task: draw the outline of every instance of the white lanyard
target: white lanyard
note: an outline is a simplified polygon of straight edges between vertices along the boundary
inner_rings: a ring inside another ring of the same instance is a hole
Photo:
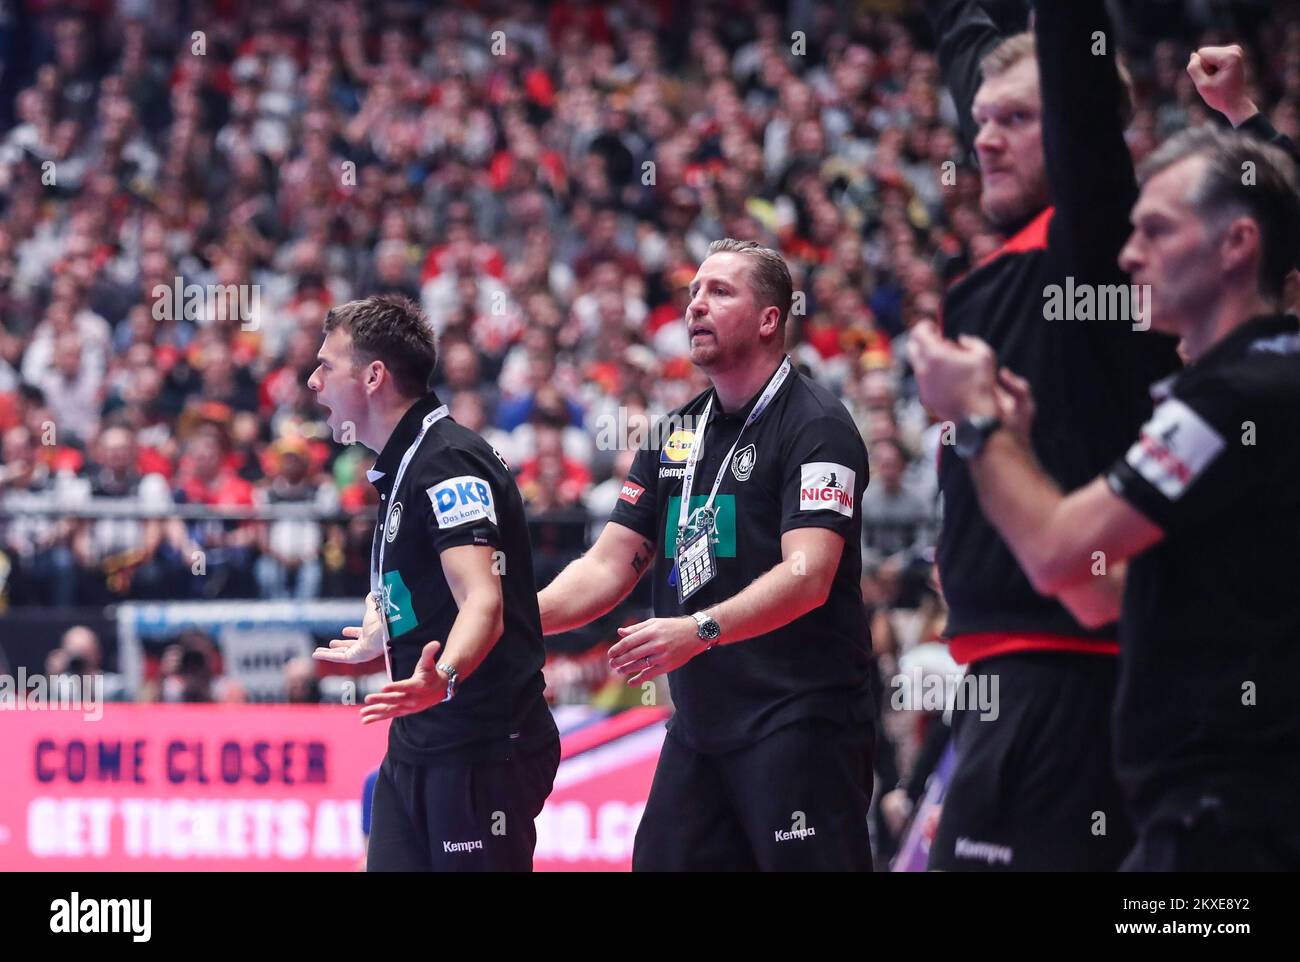
[[[388,495],[389,502],[382,525],[376,530],[375,536],[378,546],[377,551],[372,551],[372,558],[377,558],[371,569],[371,589],[381,601],[381,605],[386,604],[381,595],[383,572],[384,547],[387,541],[386,535],[391,513],[395,503],[395,499],[405,472],[418,447],[432,425],[449,414],[449,407],[444,403],[424,417],[420,431],[415,439],[405,452],[401,460]],[[385,630],[386,635],[387,611],[381,609],[384,616]]]
[[[791,370],[791,359],[786,355],[781,365],[770,380],[742,427],[735,441],[722,462],[705,505],[700,509],[706,512],[711,509],[727,467],[745,430],[757,420],[781,386]],[[687,526],[690,514],[689,505],[696,463],[702,449],[704,436],[712,406],[711,396],[702,412],[700,429],[695,432],[684,472],[679,514],[679,531]]]

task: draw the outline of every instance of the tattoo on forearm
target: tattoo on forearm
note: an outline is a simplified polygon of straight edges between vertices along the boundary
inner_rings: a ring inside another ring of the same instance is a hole
[[[638,575],[641,574],[653,556],[654,547],[650,542],[643,540],[641,548],[646,553],[643,555],[640,550],[635,553],[631,561],[631,566]]]

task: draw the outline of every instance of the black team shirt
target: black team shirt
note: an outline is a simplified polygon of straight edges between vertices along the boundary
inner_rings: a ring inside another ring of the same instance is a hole
[[[723,413],[712,389],[698,396],[663,420],[682,429],[662,432],[637,455],[610,519],[636,532],[656,546],[651,577],[653,610],[657,617],[673,617],[705,610],[735,595],[782,560],[781,535],[801,527],[828,527],[846,540],[827,603],[767,634],[707,650],[667,676],[676,711],[669,730],[695,751],[721,752],[743,747],[788,724],[808,718],[823,718],[865,737],[871,723],[870,648],[860,587],[860,500],[868,480],[867,454],[860,434],[840,400],[793,369],[765,411],[744,431],[716,497],[717,521],[712,535],[719,573],[682,605],[668,579],[675,552],[683,474],[698,418],[710,396],[714,398],[692,489],[691,510],[704,504],[724,458],[762,392],[737,411]]]
[[[1121,666],[1114,725],[1117,771],[1139,820],[1173,814],[1209,795],[1224,801],[1224,816],[1244,819],[1247,830],[1293,825],[1300,795],[1300,484],[1300,324],[1295,317],[1257,317],[1229,334],[1183,372],[1151,388],[1156,405],[1150,421],[1107,475],[1112,489],[1166,532],[1163,541],[1129,562],[1121,620]]]
[[[1051,206],[1018,225],[999,251],[948,289],[943,305],[943,329],[948,338],[968,334],[987,340],[1003,364],[1030,381],[1038,409],[1031,441],[1042,466],[1066,490],[1073,490],[1100,474],[1124,450],[1152,409],[1147,387],[1179,367],[1174,339],[1134,328],[1130,319],[1047,319],[1045,309],[1051,284],[1067,299],[1070,285],[1130,285],[1129,277],[1118,269],[1117,257],[1130,231],[1129,214],[1138,190],[1120,119],[1120,83],[1114,62],[1113,31],[1100,0],[1038,4],[1035,25],[1042,105],[1042,134]],[[948,444],[941,447],[939,478],[945,506],[936,557],[949,615],[954,659],[964,663],[1004,652],[1067,644],[1114,651],[1115,626],[1089,632],[1057,600],[1039,596],[980,508],[970,472]],[[981,75],[973,65],[1000,37],[977,3],[931,0],[931,14],[941,34],[939,54],[960,113],[966,117]],[[1112,41],[1105,55],[1094,55],[1094,34],[1099,29]]]
[[[482,545],[494,549],[494,570],[502,580],[504,633],[472,675],[461,680],[452,700],[392,721],[388,749],[394,757],[416,764],[455,759],[503,759],[542,747],[558,736],[542,694],[544,651],[527,525],[522,501],[510,470],[484,438],[446,416],[433,424],[409,462],[398,491],[391,490],[402,458],[417,436],[425,416],[442,404],[431,392],[408,408],[378,458],[370,477],[380,496],[376,537],[386,537],[381,605],[389,624],[392,678],[409,679],[427,642],[441,640],[440,661],[459,609],[441,568],[439,552],[461,545]],[[382,531],[390,503],[388,529]]]

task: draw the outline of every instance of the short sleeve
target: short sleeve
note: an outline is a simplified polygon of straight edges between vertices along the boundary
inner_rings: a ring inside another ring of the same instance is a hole
[[[1203,387],[1193,395],[1169,398],[1158,405],[1125,455],[1113,465],[1106,478],[1111,489],[1167,532],[1194,526],[1232,506],[1250,494],[1257,476],[1257,449],[1242,436],[1249,418],[1241,401],[1228,390],[1208,391]]]
[[[635,531],[653,544],[659,542],[658,531],[657,478],[659,451],[647,445],[639,450],[624,482],[609,520]]]
[[[822,416],[800,426],[798,433],[789,444],[783,466],[781,532],[804,527],[830,528],[856,544],[857,534],[854,525],[854,513],[868,482],[868,467],[866,450],[858,429],[849,419]]]
[[[428,504],[427,525],[435,550],[440,553],[449,548],[467,545],[477,545],[500,548],[502,544],[500,529],[500,512],[503,506],[503,495],[489,470],[471,452],[449,448],[439,453],[434,470],[425,473],[419,492]]]

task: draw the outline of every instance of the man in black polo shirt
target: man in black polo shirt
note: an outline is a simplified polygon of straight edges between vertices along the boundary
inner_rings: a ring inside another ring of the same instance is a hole
[[[948,287],[943,304],[943,328],[948,337],[973,336],[989,342],[1004,362],[1030,381],[1040,404],[1032,444],[1047,473],[1067,488],[1083,484],[1118,456],[1151,409],[1146,386],[1178,367],[1174,340],[1142,333],[1143,318],[1105,309],[1087,321],[1049,319],[1045,297],[1050,289],[1128,290],[1129,281],[1116,263],[1137,189],[1124,130],[1125,87],[1117,70],[1115,36],[1101,0],[1038,3],[1032,33],[1003,38],[989,11],[1007,23],[1009,3],[984,0],[928,0],[939,41],[939,58],[980,164],[983,212],[1008,238],[1004,245]],[[1000,709],[992,716],[969,704],[952,713],[956,764],[930,854],[930,868],[947,870],[1113,870],[1132,842],[1112,767],[1107,725],[1117,678],[1115,625],[1037,593],[980,508],[968,469],[947,442],[940,449],[939,479],[944,508],[935,561],[949,613],[947,629],[952,657],[973,675],[997,677]],[[1092,832],[1092,812],[1108,812],[1105,835]]]
[[[1028,383],[1003,369],[987,344],[973,338],[954,345],[928,324],[913,335],[913,359],[926,402],[962,418],[956,443],[977,488],[981,506],[1038,590],[1051,597],[1091,583],[1120,617],[1121,667],[1113,726],[1117,769],[1140,835],[1124,867],[1139,870],[1300,869],[1300,608],[1294,601],[1300,570],[1300,321],[1278,311],[1285,279],[1300,245],[1300,208],[1293,163],[1281,150],[1240,134],[1202,128],[1178,134],[1147,159],[1130,237],[1119,259],[1136,283],[1150,286],[1152,327],[1182,336],[1189,367],[1151,387],[1156,409],[1133,443],[1105,474],[1065,497],[1038,463],[1027,441],[1034,411]]]
[[[437,360],[433,335],[416,305],[398,296],[378,296],[338,306],[327,313],[319,366],[307,383],[327,409],[336,440],[356,440],[379,453],[370,477],[380,495],[364,624],[314,654],[322,660],[359,664],[384,654],[393,682],[366,698],[362,722],[392,719],[388,748],[375,789],[367,868],[372,871],[531,870],[536,835],[534,821],[550,791],[559,760],[558,732],[542,695],[544,654],[524,507],[506,462],[484,439],[451,419],[437,395],[425,390]]]
[[[714,386],[670,415],[657,443],[639,450],[612,516],[593,548],[561,573],[539,596],[544,632],[570,630],[610,610],[649,570],[655,618],[627,627],[609,653],[612,666],[636,686],[667,672],[675,709],[634,845],[633,870],[818,869],[871,870],[867,815],[871,792],[872,710],[869,688],[869,644],[860,589],[860,499],[868,481],[864,442],[840,400],[793,369],[782,348],[793,291],[789,271],[778,253],[731,239],[715,242],[694,278],[686,318],[692,359]]]

